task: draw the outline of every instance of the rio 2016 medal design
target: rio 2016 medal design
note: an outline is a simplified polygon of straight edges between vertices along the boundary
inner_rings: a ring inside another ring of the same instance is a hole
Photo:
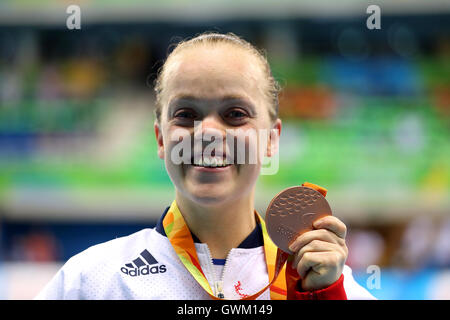
[[[267,208],[265,219],[268,233],[273,242],[282,250],[287,253],[294,254],[289,249],[289,245],[299,236],[303,233],[314,229],[312,225],[314,221],[328,215],[332,215],[331,209],[326,199],[320,192],[308,187],[300,186],[295,186],[283,190],[274,197]]]

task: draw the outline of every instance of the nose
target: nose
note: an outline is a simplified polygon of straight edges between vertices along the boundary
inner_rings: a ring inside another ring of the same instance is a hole
[[[195,124],[194,135],[194,154],[202,153],[208,145],[214,150],[213,153],[220,154],[224,153],[224,145],[226,138],[226,128],[219,115],[215,114],[209,114],[201,120],[203,121],[199,121]]]
[[[209,114],[205,117],[202,119],[201,124],[202,132],[204,133],[209,131],[214,132],[221,131],[219,132],[225,133],[225,128],[223,123],[219,115],[214,113],[210,114]]]
[[[219,115],[215,114],[209,114],[200,121],[196,125],[195,134],[202,134],[203,138],[209,140],[210,136],[217,138],[221,137],[222,141],[226,135],[226,129]]]

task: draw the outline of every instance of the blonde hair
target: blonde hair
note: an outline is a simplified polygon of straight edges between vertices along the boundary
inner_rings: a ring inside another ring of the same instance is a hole
[[[273,76],[264,51],[258,49],[250,43],[243,39],[233,33],[229,33],[223,34],[215,32],[206,32],[191,39],[187,39],[179,42],[168,56],[164,64],[160,69],[154,84],[154,88],[156,95],[156,102],[155,115],[158,122],[160,122],[161,112],[162,107],[161,102],[163,89],[163,82],[165,71],[167,70],[167,66],[171,58],[179,53],[185,48],[192,47],[202,44],[212,45],[221,43],[234,45],[251,53],[261,64],[263,73],[266,79],[266,86],[264,92],[269,103],[269,114],[272,121],[276,120],[278,117],[278,96],[281,90],[281,88]]]

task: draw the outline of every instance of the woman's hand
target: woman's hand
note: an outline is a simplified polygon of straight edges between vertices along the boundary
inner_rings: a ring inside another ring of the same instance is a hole
[[[301,278],[302,289],[309,291],[318,290],[328,287],[339,279],[342,273],[344,265],[348,255],[348,251],[345,240],[347,229],[344,223],[334,216],[326,216],[314,222],[314,230],[306,232],[297,238],[289,247],[291,251],[295,253],[293,264]]]

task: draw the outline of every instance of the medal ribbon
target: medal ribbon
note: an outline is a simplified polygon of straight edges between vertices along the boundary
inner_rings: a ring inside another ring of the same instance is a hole
[[[222,300],[215,296],[201,268],[192,236],[174,199],[166,215],[163,220],[163,226],[166,234],[180,260],[193,277],[208,294],[214,299]],[[276,247],[270,239],[267,232],[264,221],[255,210],[255,216],[257,221],[261,226],[263,233],[265,257],[269,275],[270,280],[269,284],[253,295],[244,298],[241,300],[254,300],[264,292],[267,288],[271,287],[271,299],[286,299],[286,293],[284,281],[276,281],[287,259],[288,255]],[[275,261],[274,266],[267,262],[269,261]]]
[[[254,300],[270,287],[270,296],[272,300],[282,300],[289,299],[295,290],[296,284],[299,279],[298,273],[292,266],[292,257],[287,264],[287,268],[285,268],[285,263],[290,256],[275,246],[268,234],[264,221],[255,210],[255,215],[256,221],[260,224],[263,235],[265,259],[270,280],[269,284],[254,294],[239,300]],[[215,296],[201,268],[191,233],[174,199],[162,223],[166,234],[180,260],[189,272],[205,291],[209,294],[212,299],[219,300],[224,300]],[[326,190],[313,184],[305,183],[304,186],[310,187],[314,188],[323,194],[318,188],[325,190],[326,195]],[[284,268],[286,272],[281,272]]]

